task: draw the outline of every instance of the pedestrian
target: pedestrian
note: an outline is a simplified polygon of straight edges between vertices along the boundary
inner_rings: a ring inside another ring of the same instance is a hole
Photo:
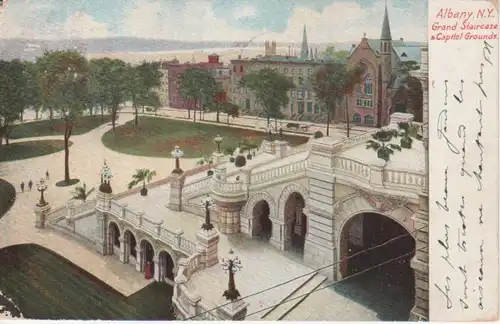
[[[25,185],[24,181],[22,181],[20,186],[22,191],[23,193],[24,191]]]
[[[48,182],[49,178],[49,174],[48,169],[45,174],[46,175],[46,179]]]
[[[30,179],[28,183],[29,191],[33,190],[32,189],[33,183],[31,179]]]

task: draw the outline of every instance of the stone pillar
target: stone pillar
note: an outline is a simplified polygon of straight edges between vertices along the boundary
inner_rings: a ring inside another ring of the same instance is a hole
[[[263,145],[263,152],[266,153],[271,154],[275,154],[276,150],[274,143],[272,141],[264,140]]]
[[[45,227],[46,217],[51,208],[51,204],[45,204],[47,205],[41,207],[37,205],[34,209],[35,215],[35,227],[39,228],[43,228]]]
[[[272,235],[270,239],[270,244],[281,250],[285,251],[284,238],[284,224],[273,219],[271,219],[272,223]]]
[[[237,300],[227,305],[217,308],[216,312],[218,316],[222,320],[235,321],[240,321],[244,320],[247,313],[249,303],[245,302],[242,298]],[[223,301],[225,305],[228,301]]]
[[[71,219],[74,215],[74,212],[75,204],[74,200],[69,200],[66,205],[67,207],[66,223],[69,225],[71,223]]]
[[[96,208],[96,214],[97,226],[95,236],[95,246],[96,250],[99,254],[106,255],[112,253],[112,251],[108,251],[108,239],[107,218],[107,214]]]
[[[120,248],[120,252],[119,257],[120,262],[125,263],[126,263],[126,241],[123,234],[119,237]]]
[[[143,261],[142,260],[144,256],[144,249],[141,247],[140,246],[138,250],[136,247],[137,252],[137,256],[136,269],[138,272],[142,272],[142,265]]]
[[[158,282],[160,282],[160,264],[159,259],[156,255],[153,259],[154,267],[154,280]]]
[[[275,142],[274,140],[275,148],[275,153],[278,158],[282,158],[286,156],[287,155],[288,147],[288,142],[281,140],[276,140]]]
[[[222,162],[223,158],[224,158],[224,154],[221,152],[217,152],[217,151],[212,154],[212,158],[214,163],[218,163]]]
[[[197,246],[198,250],[204,258],[203,262],[204,260],[205,267],[210,267],[219,263],[218,256],[218,251],[219,233],[215,228],[209,231],[201,229],[197,234]]]
[[[413,219],[416,230],[416,252],[411,261],[411,266],[414,270],[415,276],[415,304],[411,311],[410,316],[411,321],[429,321],[429,249],[428,245],[429,231],[429,212],[428,189],[428,182],[426,182],[422,193],[419,197],[419,208]],[[428,48],[421,48],[421,72],[420,79],[422,84],[423,92],[423,142],[426,149],[425,169],[427,176],[429,173],[428,162],[428,114],[429,110],[428,101]]]
[[[169,202],[167,207],[172,210],[177,211],[182,211],[182,189],[184,185],[185,177],[185,173],[179,174],[173,173],[169,176],[171,177]]]
[[[225,234],[234,234],[240,232],[240,214],[241,208],[244,202],[227,202],[216,200],[215,201],[217,217],[217,226],[220,233]]]

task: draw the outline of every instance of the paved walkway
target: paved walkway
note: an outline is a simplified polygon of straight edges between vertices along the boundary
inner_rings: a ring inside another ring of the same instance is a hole
[[[39,198],[39,194],[35,189],[31,192],[20,193],[19,185],[23,179],[26,184],[30,177],[36,183],[44,174],[47,169],[50,174],[49,187],[46,193],[46,199],[54,206],[64,205],[71,197],[70,193],[74,187],[58,188],[53,183],[64,178],[64,151],[49,155],[18,161],[0,163],[0,176],[13,184],[18,191],[16,201],[11,210],[0,219],[0,248],[17,244],[34,243],[45,247],[59,254],[102,280],[125,295],[129,295],[144,287],[148,282],[132,267],[110,257],[103,257],[72,240],[50,230],[39,230],[34,227],[35,218],[33,209]],[[174,160],[166,158],[149,158],[122,154],[109,150],[102,145],[101,138],[104,133],[111,128],[107,124],[85,134],[71,137],[73,144],[70,150],[70,177],[78,178],[89,186],[97,185],[100,180],[99,172],[105,158],[114,174],[112,185],[114,192],[123,192],[136,168],[149,168],[157,171],[157,179],[167,177],[174,167]],[[62,135],[45,137],[13,140],[11,142],[46,139],[62,139]],[[182,166],[186,169],[194,167],[196,160],[192,159],[182,161]],[[118,121],[119,125],[132,118],[132,115],[123,114]]]

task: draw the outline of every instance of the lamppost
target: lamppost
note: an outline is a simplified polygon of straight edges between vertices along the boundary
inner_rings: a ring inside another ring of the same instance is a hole
[[[266,129],[267,131],[267,139],[268,141],[272,141],[272,127],[269,123]]]
[[[171,172],[176,174],[180,174],[184,171],[180,168],[180,160],[179,160],[184,154],[182,150],[180,150],[179,146],[176,145],[174,149],[171,153],[172,157],[176,158],[175,159],[175,169]]]
[[[232,302],[236,300],[241,296],[238,290],[236,289],[234,277],[235,272],[240,271],[243,267],[238,257],[234,255],[232,248],[229,252],[229,257],[225,259],[222,257],[222,269],[229,274],[228,289],[223,293],[223,297]]]
[[[217,152],[219,153],[221,152],[220,145],[222,143],[223,139],[220,135],[217,135],[214,139],[215,144],[216,142],[217,148]]]
[[[282,141],[284,139],[283,135],[283,131],[281,127],[280,126],[279,133],[279,139]]]
[[[213,210],[214,206],[214,200],[209,196],[204,197],[206,198],[202,198],[201,203],[201,207],[205,212],[205,222],[202,226],[202,229],[209,231],[215,228],[211,222],[210,215],[210,210]]]
[[[107,164],[106,160],[104,160],[104,164],[101,169],[100,176],[101,174],[101,184],[99,188],[100,191],[104,193],[112,193],[112,189],[110,185],[110,181],[113,177],[111,170]]]
[[[38,203],[37,204],[38,207],[43,207],[47,205],[48,204],[45,200],[44,197],[44,193],[47,189],[47,187],[48,187],[43,178],[41,178],[39,183],[37,185],[37,189],[40,193],[40,199]]]

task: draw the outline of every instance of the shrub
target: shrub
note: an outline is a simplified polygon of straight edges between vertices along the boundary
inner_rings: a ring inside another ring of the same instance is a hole
[[[314,138],[316,139],[321,138],[323,137],[323,133],[320,131],[316,131],[314,134]]]
[[[235,158],[235,162],[234,162],[236,167],[242,167],[246,165],[246,159],[243,155],[239,155]]]

